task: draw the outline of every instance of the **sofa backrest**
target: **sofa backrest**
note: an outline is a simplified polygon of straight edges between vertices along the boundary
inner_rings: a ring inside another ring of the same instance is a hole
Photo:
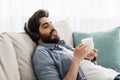
[[[36,45],[30,38],[26,33],[10,33],[4,32],[6,33],[0,33],[0,80],[36,80],[33,69],[32,68],[31,60],[32,56],[33,53],[36,46]],[[73,45],[72,32],[67,22],[65,21],[62,21],[54,23],[55,28],[56,28],[61,39],[65,40],[67,43]]]
[[[0,35],[0,80],[20,80],[19,69],[18,68],[18,64],[16,59],[16,55],[12,42],[11,44],[11,40],[7,35],[1,34]]]

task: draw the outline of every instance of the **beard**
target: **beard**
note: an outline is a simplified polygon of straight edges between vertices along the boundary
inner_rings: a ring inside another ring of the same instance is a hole
[[[59,36],[56,36],[53,40],[52,37],[52,32],[57,30],[53,29],[50,33],[50,35],[48,35],[40,33],[40,37],[43,42],[46,43],[58,43],[60,40]]]

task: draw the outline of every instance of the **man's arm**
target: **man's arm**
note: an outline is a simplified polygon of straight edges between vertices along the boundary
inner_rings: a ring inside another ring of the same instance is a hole
[[[87,56],[87,47],[85,45],[81,44],[79,46],[75,48],[73,59],[70,67],[68,72],[64,78],[63,80],[76,80],[78,72],[79,66],[80,66],[80,62]]]

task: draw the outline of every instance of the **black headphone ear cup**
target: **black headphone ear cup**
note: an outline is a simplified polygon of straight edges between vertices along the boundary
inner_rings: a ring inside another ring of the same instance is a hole
[[[30,33],[31,38],[35,39],[34,40],[34,41],[38,41],[40,37],[39,38],[39,34],[35,33]]]
[[[32,40],[36,42],[37,41],[38,41],[40,37],[38,33],[34,33],[29,29],[28,24],[29,23],[25,23],[24,30],[25,28],[25,30],[32,39]]]

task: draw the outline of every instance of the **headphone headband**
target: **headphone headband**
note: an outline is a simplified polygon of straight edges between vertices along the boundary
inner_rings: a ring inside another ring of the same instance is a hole
[[[26,22],[24,27],[25,29],[25,30],[31,38],[33,41],[37,42],[38,41],[40,37],[38,33],[35,33],[31,31],[28,25],[28,22]]]

